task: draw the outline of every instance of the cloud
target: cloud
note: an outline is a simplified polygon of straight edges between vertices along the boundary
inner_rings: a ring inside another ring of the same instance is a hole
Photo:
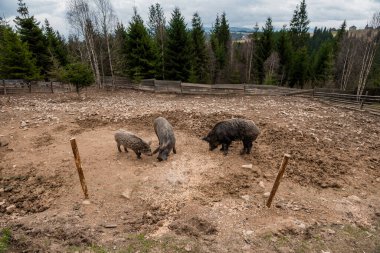
[[[274,26],[278,28],[285,24],[289,24],[296,6],[301,2],[298,0],[289,0],[285,1],[277,0],[268,1],[262,0],[224,0],[214,1],[194,0],[190,1],[186,0],[165,0],[160,2],[165,14],[167,21],[169,21],[174,7],[179,7],[188,25],[190,26],[192,15],[196,12],[198,12],[203,22],[204,26],[210,27],[215,21],[216,15],[226,11],[227,18],[231,26],[239,26],[252,28],[258,21],[259,27],[263,26],[267,17],[271,16]],[[338,27],[346,18],[348,25],[355,25],[363,28],[376,10],[380,11],[380,0],[308,0],[306,1],[309,18],[311,20],[310,27],[319,26]],[[59,30],[63,35],[68,35],[70,28],[66,20],[67,0],[24,0],[29,9],[30,14],[35,16],[37,20],[42,23],[46,17],[54,29]],[[155,4],[158,0],[110,0],[112,4],[118,19],[126,25],[129,21],[133,14],[133,6],[137,7],[139,13],[146,23],[148,19],[148,9],[150,5]],[[17,4],[16,0],[0,0],[0,11],[8,20],[13,19],[17,12]]]

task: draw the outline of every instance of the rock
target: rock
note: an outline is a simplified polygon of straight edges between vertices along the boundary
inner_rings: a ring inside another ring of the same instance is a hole
[[[262,180],[261,182],[260,180],[259,185],[261,188],[265,188],[264,182]]]
[[[278,247],[277,250],[279,253],[292,253],[295,251],[291,249],[292,248],[286,247]]]
[[[252,164],[248,164],[246,165],[242,165],[242,168],[252,169],[253,165]]]
[[[0,202],[0,206],[1,208],[4,204],[5,206],[6,201],[4,200]]]
[[[329,234],[335,234],[336,232],[335,231],[331,229],[327,229],[326,232]]]
[[[16,208],[16,206],[15,205],[11,205],[6,208],[6,212],[9,214],[13,212]]]
[[[21,121],[20,126],[22,128],[27,127],[27,125],[26,121]]]
[[[127,189],[120,195],[123,197],[127,199],[130,199],[131,198],[132,190],[131,189]]]
[[[0,147],[3,147],[8,146],[9,142],[9,140],[8,139],[4,137],[0,137]]]
[[[244,232],[243,230],[243,234],[247,236],[253,235],[254,231],[250,230],[245,230]]]
[[[240,197],[246,201],[249,201],[250,197],[249,195],[244,195]]]
[[[262,195],[265,197],[269,197],[270,196],[270,192],[266,192]]]
[[[81,203],[84,205],[90,205],[91,204],[90,200],[85,200]]]
[[[107,224],[103,225],[105,228],[115,228],[118,226],[115,224]]]
[[[187,244],[184,249],[185,249],[185,251],[189,252],[193,249],[192,248],[190,244]]]
[[[0,194],[4,192],[4,188],[0,188]]]
[[[361,202],[361,200],[358,196],[354,195],[351,195],[347,197],[348,199],[359,203]]]
[[[377,179],[376,177],[376,182],[380,182],[380,177],[378,177]]]

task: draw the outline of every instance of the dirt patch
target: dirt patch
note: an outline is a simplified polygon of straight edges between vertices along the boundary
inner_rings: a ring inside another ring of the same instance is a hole
[[[188,235],[198,237],[206,235],[213,235],[217,233],[218,231],[215,225],[214,225],[208,221],[199,217],[193,217],[185,221],[177,220],[170,224],[169,227],[172,230],[177,234],[182,235]]]
[[[1,196],[4,200],[4,204],[0,206],[0,213],[11,213],[15,212],[23,214],[42,212],[48,209],[53,203],[55,198],[59,197],[59,190],[63,185],[62,179],[58,176],[44,177],[46,176],[37,176],[35,172],[37,169],[30,165],[28,169],[29,173],[10,176],[4,176],[0,178],[0,184],[4,187]],[[10,212],[5,208],[14,205],[15,209]]]
[[[46,132],[38,136],[33,139],[33,146],[36,148],[49,146],[49,145],[53,144],[54,140],[53,136],[50,134]]]

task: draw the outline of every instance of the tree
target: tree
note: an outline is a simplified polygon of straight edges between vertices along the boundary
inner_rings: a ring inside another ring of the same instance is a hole
[[[265,25],[262,29],[263,31],[260,37],[259,36],[259,41],[257,51],[257,56],[256,58],[257,62],[256,66],[257,66],[258,79],[259,83],[263,83],[265,75],[264,64],[264,63],[267,59],[272,53],[274,45],[272,19],[268,17]]]
[[[155,70],[156,54],[154,50],[153,43],[149,35],[147,30],[144,25],[143,21],[137,13],[136,7],[134,10],[134,15],[129,23],[129,27],[127,28],[126,41],[126,49],[127,63],[126,61],[128,75],[133,81],[137,82],[145,78],[154,78],[155,74]]]
[[[118,23],[115,30],[115,34],[113,52],[113,56],[115,68],[114,67],[115,73],[116,75],[125,76],[127,76],[127,54],[128,54],[126,45],[127,37],[127,32],[123,24],[122,23]]]
[[[203,27],[202,21],[198,14],[199,13],[194,13],[192,20],[192,28],[190,36],[191,38],[191,51],[192,65],[191,63],[192,82],[208,83],[208,58],[206,44],[205,33]]]
[[[157,4],[149,6],[149,20],[148,25],[150,34],[154,37],[156,46],[159,53],[157,68],[157,77],[161,79],[165,79],[165,51],[166,31],[165,29],[166,21],[163,10],[160,4],[156,3]]]
[[[327,41],[322,44],[316,54],[312,67],[312,71],[313,80],[323,84],[324,85],[325,85],[327,81],[332,80],[333,68],[333,45],[331,41]]]
[[[283,85],[287,82],[291,66],[292,54],[291,42],[290,41],[289,34],[286,29],[286,25],[281,29],[277,45],[277,49],[279,57],[279,69],[281,77],[280,80],[280,84]]]
[[[229,49],[230,41],[230,33],[229,26],[228,22],[226,18],[226,14],[223,12],[220,18],[217,14],[215,23],[213,29],[211,33],[211,44],[214,55],[216,62],[215,66],[214,83],[215,83],[221,79],[220,75],[222,70],[227,66]]]
[[[68,62],[68,51],[66,47],[64,38],[61,37],[58,31],[56,33],[50,25],[47,19],[45,19],[44,34],[47,40],[48,47],[48,51],[50,55],[51,61],[54,66],[54,59],[56,59],[59,64],[59,65],[64,66],[69,63]]]
[[[293,17],[290,23],[290,32],[293,46],[296,50],[305,46],[306,46],[309,36],[308,32],[309,28],[308,24],[309,26],[310,21],[309,21],[307,13],[305,0],[301,0],[300,6],[297,5],[293,15]]]
[[[178,7],[176,7],[173,11],[172,15],[167,32],[166,56],[165,69],[165,78],[171,80],[176,80],[187,81],[190,75],[191,61],[190,41],[189,36],[184,19]]]
[[[70,24],[77,34],[81,36],[84,40],[85,47],[87,52],[86,56],[95,76],[95,81],[98,87],[100,88],[102,84],[101,83],[99,64],[94,38],[95,29],[94,28],[94,21],[95,15],[91,11],[87,0],[68,0],[68,5],[67,18]]]
[[[39,22],[33,17],[35,16],[30,16],[28,9],[26,5],[22,0],[18,0],[18,4],[19,6],[18,10],[19,16],[16,17],[14,21],[16,25],[16,29],[22,41],[26,43],[33,56],[36,60],[36,65],[40,70],[40,74],[45,77],[50,68],[52,63],[50,59],[50,55],[48,51],[48,44],[46,39],[43,34],[42,30],[39,26]]]
[[[110,39],[109,41],[110,33],[110,32],[113,28],[115,17],[112,5],[110,1],[111,0],[94,0],[98,10],[99,14],[100,25],[102,30],[105,41],[109,63],[112,80],[112,85],[114,90],[115,84],[114,75],[110,45]]]
[[[310,22],[308,19],[305,0],[301,0],[300,6],[297,5],[296,9],[294,12],[293,17],[290,23],[290,37],[292,44],[292,56],[290,74],[290,82],[289,84],[291,88],[297,85],[302,88],[307,80],[308,68],[309,64],[308,61],[309,57],[308,56],[307,43],[309,39],[309,35],[308,32],[309,28],[308,26]]]
[[[5,79],[18,79],[35,80],[39,78],[39,69],[37,68],[35,59],[32,54],[29,50],[26,42],[22,42],[18,34],[17,34],[7,25],[0,25],[0,78]]]
[[[88,65],[81,63],[71,63],[66,66],[63,77],[64,80],[75,85],[77,93],[84,87],[91,85],[94,81],[94,78],[92,73],[91,70]]]

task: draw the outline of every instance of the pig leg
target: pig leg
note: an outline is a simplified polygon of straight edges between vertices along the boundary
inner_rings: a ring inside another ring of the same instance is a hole
[[[224,155],[227,155],[228,154],[228,150],[229,146],[231,143],[231,141],[228,141],[224,143],[223,142],[222,147]]]
[[[126,151],[128,153],[127,147],[124,146],[125,153]]]
[[[173,148],[173,153],[176,154],[176,149],[174,145]]]
[[[119,152],[122,152],[120,148],[121,145],[118,143],[117,142],[117,147]]]
[[[240,151],[240,155],[246,154],[247,153],[248,154],[249,145],[249,141],[245,139],[243,141],[243,149]]]
[[[160,147],[161,146],[158,147],[154,150],[152,154],[155,154],[159,151]]]
[[[141,152],[139,151],[133,151],[136,153],[137,157],[137,159],[141,159]]]

